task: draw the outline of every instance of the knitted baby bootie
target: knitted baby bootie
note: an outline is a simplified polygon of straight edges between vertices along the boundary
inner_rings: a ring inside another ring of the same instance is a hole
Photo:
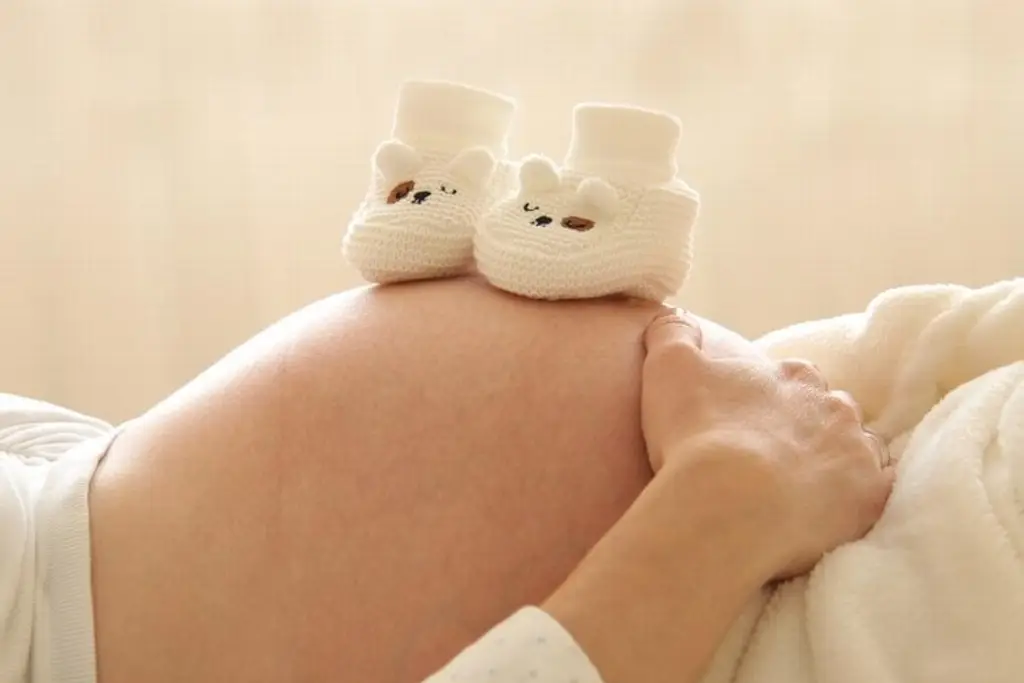
[[[683,284],[690,270],[693,229],[699,206],[699,195],[678,178],[675,159],[680,135],[680,123],[671,115],[628,106],[581,104],[574,109],[571,147],[561,168],[543,157],[529,157],[519,165],[519,194],[503,199],[483,219],[474,244],[478,271],[494,286],[515,294],[538,299],[578,299],[620,294],[660,301],[674,294]]]
[[[516,104],[506,97],[460,84],[432,81],[414,81],[403,84],[398,100],[391,139],[380,144],[373,157],[370,189],[350,222],[342,245],[345,258],[368,281],[382,283],[450,276],[464,272],[472,265],[473,237],[483,213],[513,187],[510,166],[505,160],[507,135]]]

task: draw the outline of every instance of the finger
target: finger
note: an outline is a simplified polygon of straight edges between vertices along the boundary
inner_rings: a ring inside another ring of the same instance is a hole
[[[703,340],[699,324],[690,316],[678,310],[673,310],[658,315],[648,326],[644,335],[645,348],[649,354],[657,349],[671,347],[687,347],[694,350],[700,350]]]
[[[828,383],[824,376],[814,364],[806,360],[793,358],[784,360],[779,363],[779,370],[783,377],[799,381],[816,388],[826,391],[828,390]]]

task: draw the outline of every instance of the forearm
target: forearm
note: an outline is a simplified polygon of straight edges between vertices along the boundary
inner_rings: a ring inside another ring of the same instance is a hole
[[[657,477],[624,517],[595,548],[570,578],[543,607],[571,633],[608,683],[628,683],[632,681],[686,683],[700,679],[728,631],[746,604],[771,577],[776,560],[760,527],[759,515],[739,513],[725,503],[735,497],[740,505],[743,497],[734,495],[729,481],[709,488],[709,477]],[[657,486],[680,486],[680,479],[685,487],[688,481],[700,481],[700,488],[658,495]]]

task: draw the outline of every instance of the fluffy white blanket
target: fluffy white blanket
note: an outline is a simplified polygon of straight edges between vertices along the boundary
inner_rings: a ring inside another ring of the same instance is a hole
[[[864,313],[796,325],[767,335],[757,344],[774,358],[804,357],[821,367],[833,387],[848,390],[863,404],[870,425],[889,440],[898,461],[898,481],[883,517],[867,537],[828,554],[808,577],[789,582],[751,604],[721,650],[707,681],[749,683],[995,683],[1024,681],[1024,278],[975,289],[942,285],[899,288],[880,295]]]

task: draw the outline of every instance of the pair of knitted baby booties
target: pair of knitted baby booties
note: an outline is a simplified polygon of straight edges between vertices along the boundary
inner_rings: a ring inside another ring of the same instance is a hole
[[[506,159],[507,138],[515,110],[513,99],[462,84],[415,80],[404,84],[399,94],[391,139],[379,145],[373,157],[370,189],[348,226],[343,249],[347,261],[369,282],[385,283],[455,276],[475,269],[495,287],[521,296],[551,300],[593,298],[617,294],[660,301],[680,290],[690,270],[693,231],[700,196],[677,176],[676,155],[680,137],[680,122],[671,115],[631,106],[580,103],[573,109],[571,145],[562,165],[536,154],[516,163]]]

